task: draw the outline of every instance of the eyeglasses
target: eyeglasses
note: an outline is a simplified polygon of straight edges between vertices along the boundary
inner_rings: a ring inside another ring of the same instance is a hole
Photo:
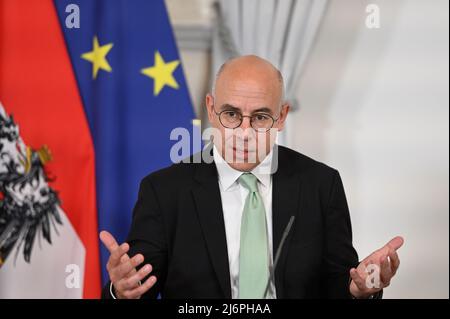
[[[214,112],[219,118],[220,124],[226,128],[233,129],[238,128],[242,123],[244,118],[246,117],[250,118],[250,124],[253,129],[258,132],[267,132],[272,128],[274,124],[279,118],[273,118],[270,114],[261,112],[259,113],[255,113],[250,116],[243,115],[239,112],[232,110],[225,110],[218,112],[213,108]]]

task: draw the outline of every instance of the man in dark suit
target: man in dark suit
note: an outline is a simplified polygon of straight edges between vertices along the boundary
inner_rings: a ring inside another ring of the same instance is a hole
[[[294,151],[276,144],[276,133],[282,129],[290,107],[283,101],[283,79],[280,72],[268,62],[255,56],[246,56],[233,59],[224,64],[218,72],[212,94],[207,95],[206,104],[211,125],[215,129],[213,141],[205,151],[187,160],[151,174],[142,180],[127,242],[120,246],[106,230],[99,235],[111,254],[107,267],[111,281],[105,287],[102,294],[103,298],[128,298],[155,297],[159,294],[164,298],[367,298],[379,296],[399,268],[399,259],[396,251],[403,243],[403,239],[398,236],[360,262],[352,244],[351,223],[342,181],[336,170]]]

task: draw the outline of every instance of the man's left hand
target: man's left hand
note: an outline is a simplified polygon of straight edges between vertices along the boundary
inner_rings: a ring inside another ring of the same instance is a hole
[[[394,238],[381,248],[372,253],[361,262],[356,269],[352,268],[350,271],[351,280],[350,287],[350,294],[356,298],[368,298],[376,293],[389,286],[392,278],[394,277],[399,267],[400,262],[397,251],[403,244],[404,240],[399,236]]]

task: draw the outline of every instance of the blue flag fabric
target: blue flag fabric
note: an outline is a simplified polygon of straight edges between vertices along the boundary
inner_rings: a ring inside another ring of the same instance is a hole
[[[125,240],[130,225],[133,207],[136,201],[140,180],[149,173],[170,164],[170,149],[174,142],[170,140],[170,132],[177,127],[182,127],[192,131],[193,110],[165,5],[163,0],[55,0],[55,5],[76,77],[94,145],[96,161],[96,181],[99,230],[109,230],[120,242]],[[79,28],[73,27],[70,20],[70,3],[79,7]],[[104,283],[108,279],[105,267],[109,254],[102,245],[101,252],[102,275]]]

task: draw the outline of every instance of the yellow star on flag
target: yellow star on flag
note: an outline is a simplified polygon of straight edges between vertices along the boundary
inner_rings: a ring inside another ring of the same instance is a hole
[[[155,65],[150,67],[141,69],[141,73],[151,78],[153,78],[154,82],[154,95],[157,96],[166,85],[178,90],[178,84],[173,76],[173,73],[181,61],[176,60],[166,63],[158,51],[156,51],[155,54]]]
[[[82,54],[81,57],[86,60],[92,63],[93,66],[92,71],[93,79],[96,79],[99,69],[105,70],[105,71],[109,72],[113,71],[107,60],[106,56],[113,46],[113,43],[106,44],[101,46],[99,45],[98,38],[95,36],[93,40],[93,50],[89,52]]]

